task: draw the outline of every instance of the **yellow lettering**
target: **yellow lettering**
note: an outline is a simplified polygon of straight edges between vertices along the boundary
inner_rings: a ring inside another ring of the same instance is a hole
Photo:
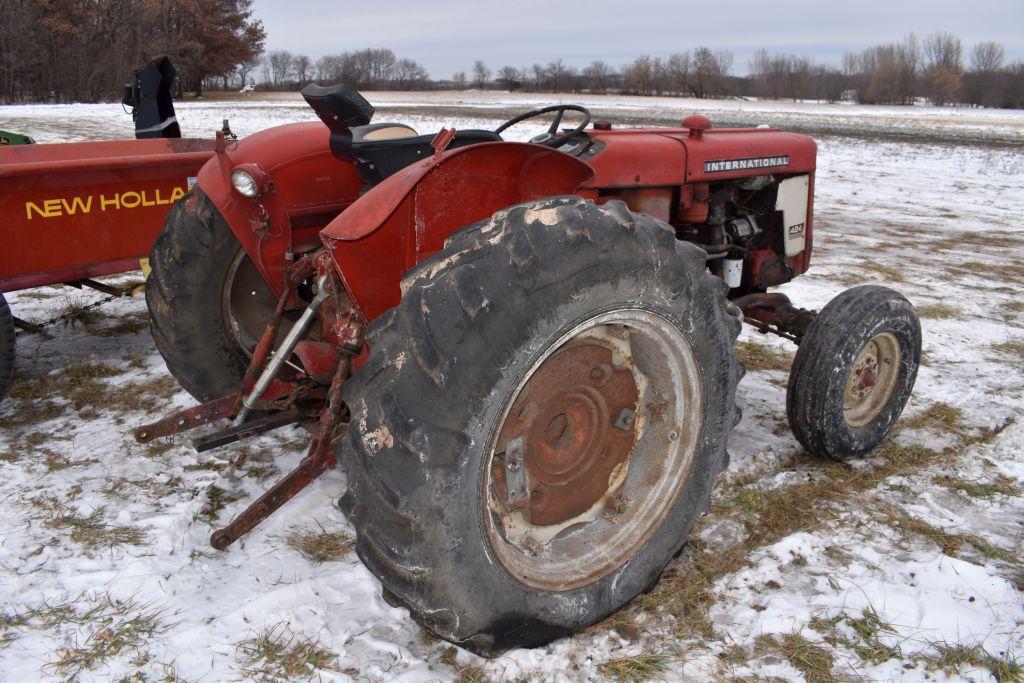
[[[61,216],[61,199],[48,199],[43,202],[48,217],[53,216]]]
[[[93,197],[89,196],[85,201],[80,197],[73,197],[70,203],[65,199],[61,200],[63,206],[64,212],[70,215],[73,215],[80,212],[83,213],[89,213],[91,210],[91,206]]]
[[[139,193],[132,191],[128,192],[122,193],[120,199],[122,208],[130,209],[138,207],[141,201]]]
[[[174,203],[179,199],[184,196],[186,190],[180,187],[175,187],[172,192],[171,198],[169,203]]]
[[[145,207],[151,206],[155,206],[157,203],[151,200],[147,200],[146,196],[146,192],[144,190],[140,193],[142,198],[141,205]]]
[[[120,209],[120,197],[118,194],[114,194],[109,200],[104,194],[100,196],[101,211],[105,211],[111,206],[115,209]]]
[[[40,216],[45,218],[54,216],[59,214],[53,214],[46,206],[46,202],[44,202],[44,206],[42,207],[32,202],[26,202],[26,213],[29,220],[33,218],[33,212]]]

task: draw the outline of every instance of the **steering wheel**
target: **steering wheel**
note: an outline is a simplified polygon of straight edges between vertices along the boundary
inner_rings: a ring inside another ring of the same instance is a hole
[[[592,115],[588,109],[579,105],[566,104],[549,106],[527,112],[514,117],[501,124],[494,132],[500,134],[505,130],[526,120],[552,112],[558,112],[554,120],[547,131],[530,139],[531,143],[557,148],[565,144],[574,137],[583,132],[592,119]],[[556,135],[565,111],[575,111],[584,114],[584,121],[566,134],[562,136]]]

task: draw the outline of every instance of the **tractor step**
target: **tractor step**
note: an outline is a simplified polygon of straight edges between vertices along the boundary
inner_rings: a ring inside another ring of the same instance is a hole
[[[192,442],[194,449],[200,453],[248,438],[291,424],[299,423],[306,416],[300,411],[293,408],[287,410],[274,413],[195,438]]]

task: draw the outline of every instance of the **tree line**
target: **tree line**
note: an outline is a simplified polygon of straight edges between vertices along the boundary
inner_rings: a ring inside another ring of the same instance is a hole
[[[264,59],[261,86],[270,89],[293,89],[309,82],[328,83],[343,82],[363,90],[494,89],[568,93],[617,93],[647,96],[686,96],[698,98],[746,97],[781,100],[852,101],[863,104],[909,105],[924,98],[936,106],[951,104],[1024,109],[1024,59],[1008,63],[1002,45],[987,40],[966,49],[960,38],[947,32],[935,32],[921,39],[912,33],[899,42],[878,44],[859,52],[845,53],[840,66],[817,63],[807,56],[758,50],[751,58],[747,76],[732,75],[733,54],[704,47],[674,53],[666,57],[643,55],[619,66],[598,59],[579,69],[559,59],[529,67],[503,66],[493,71],[483,60],[476,60],[470,69],[457,71],[448,79],[431,80],[425,68],[413,59],[400,59],[389,49],[366,49],[325,56],[313,63],[307,57],[283,51],[272,52]]]
[[[35,101],[93,101],[114,99],[132,72],[157,53],[169,54],[179,73],[178,90],[202,93],[204,85],[215,81],[225,86],[243,64],[255,61],[262,55],[266,34],[261,22],[252,17],[252,0],[0,0],[0,102]]]
[[[747,75],[735,75],[733,53],[704,46],[663,56],[642,55],[622,65],[596,60],[580,68],[558,59],[526,66],[504,65],[494,70],[482,59],[446,78],[433,79],[421,63],[384,48],[365,48],[324,55],[316,60],[280,49],[263,54],[266,33],[260,21],[252,17],[252,0],[0,0],[0,102],[33,101],[92,101],[113,99],[132,70],[158,52],[170,55],[179,72],[178,95],[213,89],[293,90],[313,81],[322,84],[343,82],[362,90],[495,89],[574,93],[608,93],[705,98],[742,97],[902,105],[925,99],[936,105],[957,104],[992,107],[1024,108],[1024,59],[1008,63],[1003,46],[987,40],[968,47],[953,33],[937,32],[921,38],[911,33],[901,41],[879,44],[844,56],[840,65],[820,64],[808,56],[759,50],[749,62]]]

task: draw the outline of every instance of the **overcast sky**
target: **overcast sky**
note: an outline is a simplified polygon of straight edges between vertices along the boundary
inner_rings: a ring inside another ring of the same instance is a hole
[[[640,54],[663,55],[701,45],[734,52],[734,74],[744,74],[750,55],[759,48],[809,55],[822,62],[838,64],[844,52],[858,50],[877,42],[897,40],[910,31],[925,35],[935,30],[950,30],[963,38],[967,60],[971,44],[986,39],[1003,43],[1009,61],[1024,58],[1024,0],[773,0],[717,2],[633,0],[592,0],[568,2],[549,0],[518,0],[467,2],[448,0],[392,0],[361,2],[330,0],[255,0],[255,12],[268,31],[267,50],[284,49],[318,58],[324,54],[368,47],[386,47],[422,63],[435,78],[446,78],[459,69],[469,71],[475,59],[482,59],[494,70],[508,64],[521,67],[562,58],[569,64],[581,66],[596,58],[618,65]]]

